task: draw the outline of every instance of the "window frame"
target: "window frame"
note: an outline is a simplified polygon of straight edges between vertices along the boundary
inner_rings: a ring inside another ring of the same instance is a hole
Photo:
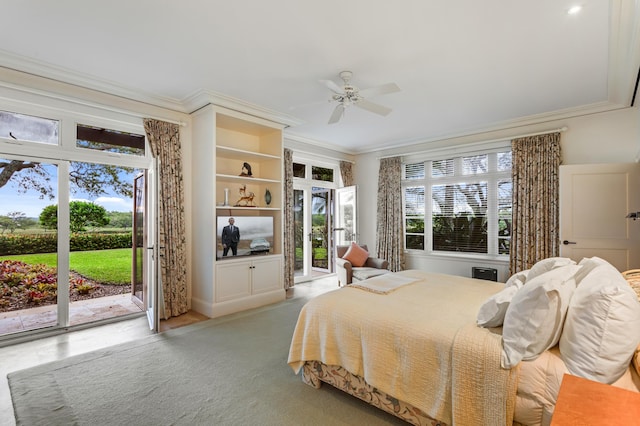
[[[499,196],[498,187],[499,183],[512,180],[511,169],[499,171],[498,164],[498,153],[511,152],[510,144],[506,141],[501,144],[490,148],[465,152],[460,150],[455,150],[437,155],[424,155],[420,157],[403,157],[401,186],[402,190],[403,233],[405,244],[408,236],[422,235],[423,239],[422,243],[423,248],[405,248],[407,253],[427,256],[448,257],[466,257],[478,259],[508,260],[509,254],[499,254],[499,240],[505,238],[499,235]],[[433,226],[432,187],[438,185],[452,185],[462,183],[487,182],[487,253],[433,250]],[[424,233],[407,232],[407,220],[421,217],[417,215],[408,215],[406,195],[406,189],[412,187],[419,187],[424,188],[424,205],[421,209],[424,213]],[[487,173],[464,174],[462,166],[463,158],[487,154]],[[432,177],[432,162],[452,159],[454,163],[454,173],[451,175]],[[406,178],[407,165],[423,163],[424,177],[412,178]]]
[[[4,111],[58,121],[58,144],[51,144],[22,140],[16,140],[0,137],[0,152],[7,155],[30,156],[36,148],[38,157],[49,160],[76,161],[139,168],[149,168],[152,163],[153,158],[144,127],[141,119],[125,114],[117,114],[117,119],[106,116],[97,116],[87,111],[82,107],[73,110],[61,109],[54,105],[39,104],[27,105],[18,104],[12,101],[2,102],[2,110]],[[145,155],[134,155],[119,153],[97,151],[76,146],[78,126],[89,126],[145,136]]]

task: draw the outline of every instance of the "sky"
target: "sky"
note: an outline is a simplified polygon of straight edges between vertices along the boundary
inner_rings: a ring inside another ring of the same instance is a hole
[[[35,190],[31,190],[26,193],[17,193],[17,187],[10,181],[8,184],[0,188],[0,216],[5,216],[10,212],[23,212],[27,217],[38,218],[42,210],[48,205],[57,204],[57,189],[55,199],[51,200],[47,197],[41,199]],[[107,190],[107,194],[99,197],[91,197],[85,193],[79,192],[72,194],[70,201],[86,201],[93,202],[103,207],[108,211],[130,212],[133,210],[132,199],[116,194],[112,191]],[[128,180],[133,181],[133,175]],[[52,176],[55,176],[55,167],[54,170]]]

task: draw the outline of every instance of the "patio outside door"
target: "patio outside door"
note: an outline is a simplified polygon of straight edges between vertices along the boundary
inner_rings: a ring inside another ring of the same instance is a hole
[[[317,272],[326,273],[332,272],[333,268],[333,237],[332,233],[333,215],[333,196],[334,190],[325,188],[313,187],[311,196],[312,216],[311,243],[312,241],[311,258],[312,270]]]
[[[295,250],[295,263],[294,274],[295,282],[304,282],[312,279],[314,274],[330,273],[333,269],[333,253],[334,245],[332,232],[333,214],[333,204],[334,190],[325,188],[301,185],[296,185],[294,189],[294,228]]]

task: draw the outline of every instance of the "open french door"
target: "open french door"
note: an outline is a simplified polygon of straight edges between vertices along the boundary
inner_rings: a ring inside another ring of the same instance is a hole
[[[157,285],[158,281],[157,264],[156,259],[158,258],[156,213],[157,209],[156,176],[155,170],[151,168],[138,175],[134,181],[133,243],[132,282],[132,300],[142,309],[146,312],[150,329],[156,332],[159,330],[158,299]]]
[[[158,221],[158,175],[157,173],[158,161],[154,161],[153,166],[147,170],[147,217],[145,221],[148,227],[146,258],[147,259],[146,276],[147,299],[145,306],[150,328],[155,332],[159,332],[160,309],[161,291],[160,293],[161,283],[159,269],[160,265],[159,258],[158,234],[159,230]]]
[[[349,244],[357,241],[357,190],[356,186],[349,186],[335,190],[335,200],[334,217],[335,223],[334,230],[334,240],[336,245],[342,245]]]

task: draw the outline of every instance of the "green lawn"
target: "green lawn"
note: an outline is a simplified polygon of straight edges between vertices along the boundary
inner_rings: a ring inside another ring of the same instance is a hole
[[[130,248],[124,249],[119,249],[73,252],[70,253],[70,269],[88,278],[101,283],[122,284],[131,284],[131,274],[132,252]],[[3,256],[0,260],[5,259],[22,261],[31,264],[43,264],[54,267],[57,266],[57,253],[42,254]]]

